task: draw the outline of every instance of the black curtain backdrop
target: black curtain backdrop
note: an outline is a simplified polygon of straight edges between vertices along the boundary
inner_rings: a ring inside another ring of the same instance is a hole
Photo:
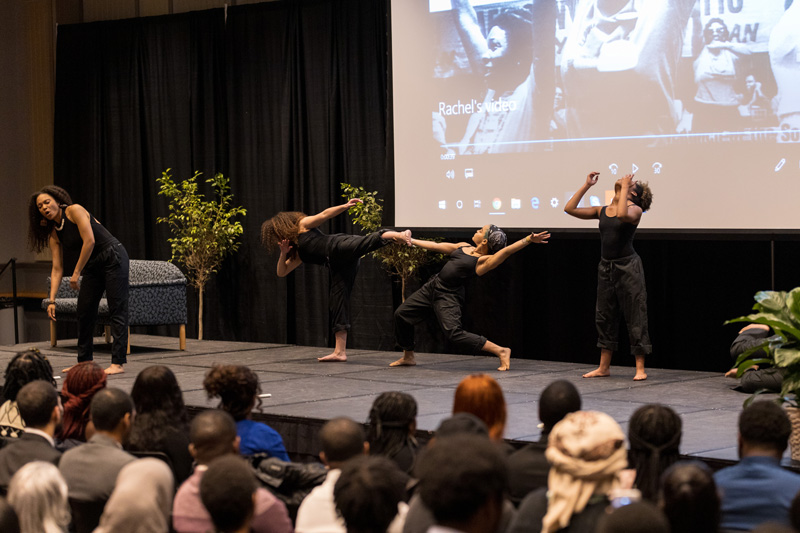
[[[244,244],[207,287],[205,338],[325,346],[332,342],[327,327],[327,273],[321,267],[305,266],[283,280],[274,275],[277,255],[259,244],[261,222],[280,210],[301,210],[312,214],[341,201],[339,183],[345,181],[379,191],[385,202],[384,225],[393,223],[393,174],[387,2],[368,0],[298,0],[280,1],[172,16],[65,26],[58,28],[55,148],[55,180],[101,220],[126,246],[132,258],[169,259],[168,228],[154,221],[167,213],[166,199],[157,195],[156,178],[168,167],[181,179],[199,170],[210,176],[219,170],[231,178],[236,203],[246,207]],[[797,285],[800,247],[791,235],[640,235],[635,245],[643,259],[648,285],[651,334],[655,349],[647,366],[722,371],[731,366],[727,350],[738,326],[721,326],[725,319],[749,312],[755,291],[772,288],[771,257],[775,258],[775,287],[785,291]],[[468,287],[464,327],[512,349],[512,357],[595,363],[599,356],[593,322],[599,242],[595,227],[589,222],[585,233],[556,232],[549,245],[531,246]],[[400,299],[398,285],[369,258],[364,258],[353,298],[354,319],[348,347],[389,351],[394,348],[392,314]],[[450,352],[433,321],[418,327],[418,352]],[[346,215],[321,228],[328,232],[357,232]],[[188,336],[196,336],[196,293],[191,292]],[[615,364],[633,365],[626,344],[615,358]],[[471,231],[435,235],[464,241]],[[657,190],[654,209],[679,209],[658,203]],[[427,269],[411,290],[436,270]],[[510,233],[513,240],[525,233]]]

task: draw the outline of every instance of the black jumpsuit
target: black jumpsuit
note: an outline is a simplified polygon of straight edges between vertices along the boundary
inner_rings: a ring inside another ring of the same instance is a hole
[[[632,355],[646,355],[653,352],[648,331],[647,306],[647,297],[644,273],[640,256],[633,249],[633,240],[637,226],[606,215],[606,206],[600,211],[599,224],[601,239],[601,260],[598,267],[598,285],[596,307],[596,327],[599,335],[597,347],[614,351],[618,350],[619,320],[621,314],[624,318],[628,329]]]
[[[319,229],[315,228],[298,235],[298,255],[303,262],[325,266],[329,269],[329,320],[332,331],[336,332],[350,329],[350,298],[361,256],[376,250],[389,243],[380,237],[386,230],[377,231],[365,236],[340,234],[323,234]]]
[[[96,241],[90,257],[82,271],[76,311],[78,322],[78,362],[93,360],[93,332],[98,313],[98,306],[105,291],[111,322],[111,331],[113,338],[112,351],[112,364],[125,364],[128,339],[128,301],[129,279],[129,258],[123,245],[104,228],[95,218],[90,215],[91,227]],[[63,272],[71,275],[77,263],[83,243],[78,227],[64,215],[64,226],[57,234],[62,247],[63,257]]]
[[[398,345],[405,350],[413,350],[415,345],[414,326],[433,312],[448,341],[471,353],[480,353],[486,342],[486,338],[466,331],[462,327],[461,321],[464,298],[464,286],[467,281],[476,275],[477,257],[466,254],[461,247],[452,252],[442,270],[408,298],[395,312],[395,332]]]

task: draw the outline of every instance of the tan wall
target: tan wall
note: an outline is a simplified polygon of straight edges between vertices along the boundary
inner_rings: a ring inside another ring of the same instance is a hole
[[[107,0],[57,0],[58,24],[67,24],[108,20],[182,13],[231,6],[259,3],[272,0]]]

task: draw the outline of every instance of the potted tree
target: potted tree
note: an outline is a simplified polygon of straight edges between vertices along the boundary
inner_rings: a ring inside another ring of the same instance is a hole
[[[419,270],[426,264],[442,260],[442,255],[429,252],[422,248],[412,247],[397,243],[392,243],[371,253],[390,274],[399,278],[401,285],[401,293],[402,301],[405,301],[407,282],[418,274]],[[342,197],[348,200],[354,198],[360,198],[363,202],[352,207],[347,211],[353,218],[353,223],[358,225],[367,233],[378,230],[381,226],[382,220],[382,199],[377,198],[377,191],[370,192],[361,187],[341,182]]]
[[[800,286],[788,292],[780,291],[762,291],[755,294],[754,313],[729,320],[725,323],[744,322],[763,324],[771,327],[775,334],[740,355],[735,364],[739,378],[749,368],[755,365],[769,364],[781,370],[783,377],[782,387],[778,400],[783,403],[792,422],[791,451],[793,460],[800,460],[800,383]],[[767,355],[752,358],[756,352]],[[761,391],[757,391],[748,401],[752,400]]]
[[[240,215],[246,215],[245,208],[232,206],[233,195],[230,191],[229,179],[219,173],[205,182],[212,184],[215,194],[215,200],[205,200],[204,195],[199,192],[198,178],[203,174],[198,171],[190,178],[178,183],[173,180],[168,168],[157,181],[160,186],[159,194],[169,198],[169,214],[165,217],[158,218],[156,222],[168,224],[174,237],[169,239],[172,253],[171,262],[179,262],[185,266],[190,284],[199,290],[198,324],[198,339],[203,340],[203,303],[204,289],[211,276],[216,272],[226,256],[236,251],[240,245],[239,238],[244,231],[240,222],[232,219]]]

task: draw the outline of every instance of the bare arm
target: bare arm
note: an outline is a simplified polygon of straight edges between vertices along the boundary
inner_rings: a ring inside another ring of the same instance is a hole
[[[363,203],[359,198],[353,198],[344,204],[330,207],[315,215],[304,217],[299,222],[300,231],[301,233],[317,227],[324,223],[326,221],[345,212],[351,207],[359,203]]]
[[[549,232],[545,231],[538,233],[532,233],[524,238],[517,241],[492,255],[484,256],[480,258],[476,267],[476,273],[481,276],[501,265],[506,259],[518,251],[526,247],[531,243],[541,243],[546,244],[550,236]]]
[[[280,277],[285,277],[300,265],[302,261],[297,253],[291,259],[288,254],[291,249],[291,243],[287,240],[283,240],[279,243],[280,251],[280,256],[277,265],[277,275]]]
[[[52,257],[52,264],[50,285],[49,300],[54,303],[63,275],[63,266],[62,249],[60,243],[55,235],[55,229],[49,238],[49,245]],[[55,304],[49,304],[47,308],[48,317],[52,320],[56,320],[55,315]]]
[[[467,242],[454,243],[438,242],[411,238],[409,242],[410,245],[415,246],[443,254],[450,255],[452,252],[461,247],[470,246]]]
[[[578,207],[581,200],[588,190],[598,182],[599,172],[590,172],[584,184],[573,195],[567,203],[564,210],[567,214],[580,219],[598,219],[601,208],[596,206],[588,207]]]
[[[453,11],[456,21],[456,26],[463,45],[473,70],[477,75],[483,76],[485,69],[483,63],[482,57],[488,50],[488,46],[486,38],[482,33],[475,10],[468,0],[452,0]]]
[[[616,217],[627,223],[638,225],[643,211],[637,205],[628,206],[628,193],[633,182],[632,180],[633,176],[630,174],[623,177],[621,181],[621,188],[617,205],[616,213]]]
[[[75,290],[79,289],[78,280],[82,272],[92,253],[95,243],[94,233],[91,227],[91,215],[81,206],[77,204],[73,204],[65,210],[65,214],[72,222],[78,226],[79,232],[83,242],[78,260],[76,264],[75,269],[70,279],[70,286]]]

